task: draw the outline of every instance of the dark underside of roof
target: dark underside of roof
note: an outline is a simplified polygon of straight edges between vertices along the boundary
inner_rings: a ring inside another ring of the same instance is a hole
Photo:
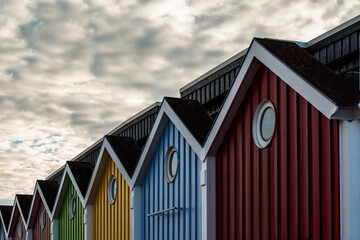
[[[17,198],[22,212],[25,219],[29,218],[28,217],[29,211],[31,206],[32,198],[34,196],[30,195],[16,195]]]
[[[50,210],[52,210],[55,202],[59,186],[58,182],[54,181],[48,181],[38,180],[38,183],[45,198],[47,204]]]
[[[93,166],[89,163],[84,162],[80,162],[68,161],[67,164],[68,164],[73,175],[77,184],[79,187],[82,195],[85,196],[92,174],[93,170]]]
[[[1,214],[2,215],[6,230],[8,229],[9,223],[11,216],[12,210],[12,206],[0,206],[0,210]]]
[[[203,145],[210,130],[214,121],[213,120],[208,113],[198,101],[194,100],[165,97],[165,101],[166,101],[189,130],[200,144]]]
[[[140,148],[132,137],[112,136],[107,135],[106,138],[109,142],[112,148],[121,162],[130,177],[132,177],[134,171],[138,161],[141,153],[141,149]]]
[[[360,100],[360,92],[346,80],[335,73],[330,69],[319,61],[312,55],[305,50],[294,43],[290,42],[255,38],[255,40],[263,46],[282,62],[288,66],[304,79],[306,81],[321,92],[330,99],[337,105],[346,106],[357,104]]]

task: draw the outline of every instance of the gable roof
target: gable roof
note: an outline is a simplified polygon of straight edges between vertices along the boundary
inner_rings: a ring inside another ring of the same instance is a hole
[[[198,101],[194,100],[165,97],[166,101],[192,134],[202,146],[213,123],[213,120],[208,113],[202,106]]]
[[[233,119],[239,106],[244,99],[246,93],[254,78],[254,77],[260,66],[264,65],[267,67],[293,89],[310,103],[319,111],[329,119],[339,119],[350,120],[360,118],[360,96],[359,91],[317,60],[305,50],[293,42],[255,38],[249,48],[243,64],[216,120],[204,146],[203,154],[200,158],[205,159],[206,156],[214,156],[214,155]]]
[[[137,164],[137,162],[141,153],[141,148],[137,145],[135,141],[132,137],[110,136],[105,136],[105,139],[109,142],[110,146],[116,154],[118,158],[124,167],[127,173],[131,178],[132,176],[135,168]]]
[[[37,180],[34,191],[29,214],[27,221],[27,228],[32,228],[34,223],[35,223],[36,217],[40,203],[41,201],[44,205],[46,210],[49,217],[51,216],[52,210],[55,200],[59,186],[59,184],[55,181],[49,181]]]
[[[129,186],[134,170],[136,166],[141,153],[141,149],[136,143],[134,139],[130,137],[114,136],[105,136],[97,162],[89,185],[89,189],[86,195],[85,199],[86,205],[91,204],[95,198],[96,194],[108,161],[113,161]]]
[[[67,164],[81,192],[82,196],[86,195],[87,188],[89,184],[93,170],[93,166],[89,163],[83,162],[75,162],[71,161],[67,163]]]
[[[0,219],[4,227],[6,233],[8,230],[9,224],[11,216],[12,211],[12,207],[14,206],[0,206]]]
[[[53,208],[56,197],[57,192],[59,188],[59,186],[58,182],[54,181],[38,180],[37,183],[39,187],[39,191],[41,192],[44,197],[45,202],[48,207],[51,213],[52,208]]]
[[[17,194],[15,197],[14,203],[10,219],[9,224],[7,235],[11,235],[15,229],[17,222],[16,222],[18,214],[20,214],[20,216],[23,222],[25,228],[26,228],[27,220],[31,204],[32,199],[32,195],[27,195]]]
[[[165,97],[153,127],[135,170],[130,186],[132,188],[136,185],[141,183],[147,172],[148,167],[151,163],[152,157],[155,152],[168,122],[171,121],[180,132],[187,142],[198,156],[200,156],[205,139],[213,123],[213,120],[207,112],[198,101],[195,100],[181,99]]]
[[[277,58],[300,76],[302,77],[304,81],[311,85],[328,98],[333,101],[336,105],[345,106],[356,104],[360,102],[360,92],[348,82],[319,61],[311,54],[293,42],[277,41],[276,40],[260,39],[256,38],[255,40],[263,46]]]
[[[65,167],[61,183],[55,199],[53,210],[52,209],[51,219],[57,218],[59,215],[63,201],[64,200],[70,181],[73,185],[78,195],[83,207],[85,207],[85,196],[91,177],[93,170],[91,163],[81,162],[68,161],[65,166]]]

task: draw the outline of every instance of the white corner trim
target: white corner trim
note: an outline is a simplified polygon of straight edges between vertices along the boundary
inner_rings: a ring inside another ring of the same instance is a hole
[[[202,198],[202,204],[201,208],[202,214],[202,240],[215,240],[216,238],[216,191],[216,157],[208,157],[202,163],[202,172],[206,172],[205,176],[205,184],[201,186]]]
[[[360,198],[360,190],[359,186],[360,178],[360,150],[359,146],[360,138],[360,120],[355,120],[351,122],[345,121],[339,121],[340,166],[340,217],[341,239],[353,240],[360,239],[360,204],[359,206]]]

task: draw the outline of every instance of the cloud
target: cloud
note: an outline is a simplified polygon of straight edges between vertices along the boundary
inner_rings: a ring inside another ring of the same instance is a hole
[[[284,0],[270,1],[266,0],[244,1],[221,0],[207,1],[175,1],[61,0],[35,0],[31,1],[13,0],[0,2],[0,184],[0,201],[12,202],[15,193],[32,193],[36,179],[43,179],[129,117],[156,101],[161,101],[164,96],[178,96],[178,89],[248,46],[254,36],[269,37],[307,41],[357,14],[356,10],[360,7],[356,1],[296,1]]]

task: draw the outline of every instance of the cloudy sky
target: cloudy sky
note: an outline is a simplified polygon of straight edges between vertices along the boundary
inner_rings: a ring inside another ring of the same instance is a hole
[[[32,193],[36,179],[43,179],[129,117],[156,101],[161,101],[164,96],[178,96],[179,88],[247,47],[253,37],[267,37],[307,41],[359,14],[360,4],[358,0],[251,0],[172,1],[130,0],[0,0],[0,204],[11,203],[16,193]]]

